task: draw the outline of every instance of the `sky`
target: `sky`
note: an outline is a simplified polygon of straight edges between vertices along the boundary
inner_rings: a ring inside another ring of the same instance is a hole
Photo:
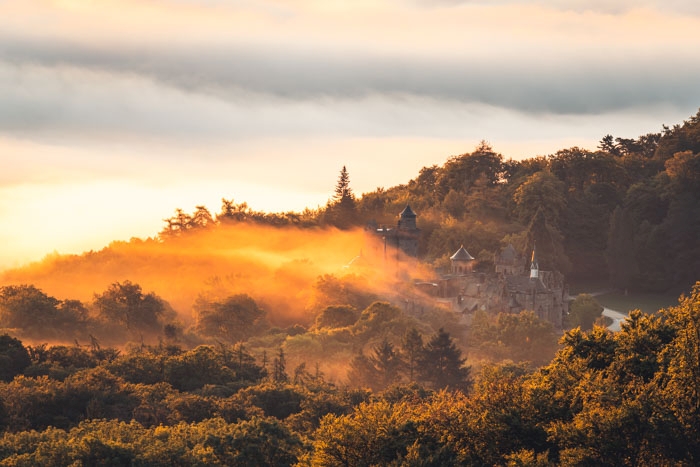
[[[323,206],[332,194],[341,167],[346,165],[355,194],[408,182],[425,166],[443,163],[451,156],[470,152],[484,139],[506,158],[523,159],[575,146],[594,150],[604,134],[633,138],[685,120],[700,108],[700,3],[695,0],[384,0],[0,0],[0,268],[18,266],[53,252],[74,253],[101,248],[114,240],[155,236],[178,207],[190,212],[202,204],[217,213],[223,198],[248,203],[253,209],[278,212]]]

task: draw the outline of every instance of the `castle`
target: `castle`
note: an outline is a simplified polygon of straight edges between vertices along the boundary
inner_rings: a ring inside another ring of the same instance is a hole
[[[496,311],[515,313],[531,309],[540,319],[548,321],[557,329],[562,329],[564,318],[568,312],[568,294],[563,275],[556,271],[544,271],[539,269],[535,247],[533,247],[528,275],[525,269],[526,262],[510,243],[499,253],[495,255],[494,262],[495,267],[492,273],[473,272],[474,259],[463,246],[451,256],[451,273],[442,276],[439,282],[439,294],[441,298],[448,299],[456,311],[466,315],[477,310]]]
[[[468,315],[477,310],[496,312],[518,313],[524,310],[532,310],[540,319],[548,321],[557,329],[562,329],[564,318],[568,312],[568,291],[562,274],[557,271],[548,271],[540,270],[534,244],[527,269],[528,262],[525,257],[517,252],[513,245],[509,244],[494,257],[494,270],[490,272],[474,272],[475,259],[463,245],[450,257],[451,269],[429,284],[436,286],[431,291],[439,300],[449,303],[455,311],[463,315]],[[416,223],[417,216],[408,204],[401,214],[396,228],[379,228],[371,223],[367,228],[384,240],[385,258],[387,245],[396,248],[398,261],[398,252],[402,252],[409,257],[417,257],[420,230]]]

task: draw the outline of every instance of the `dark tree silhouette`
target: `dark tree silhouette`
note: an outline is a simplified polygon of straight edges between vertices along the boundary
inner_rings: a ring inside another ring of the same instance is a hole
[[[349,174],[345,166],[343,166],[340,173],[334,192],[333,202],[329,202],[326,208],[325,216],[328,223],[342,229],[347,228],[355,224],[357,216],[357,209],[355,197],[350,186]]]
[[[466,359],[462,357],[461,351],[457,348],[450,335],[444,329],[440,328],[437,334],[430,339],[426,345],[422,353],[421,364],[419,371],[421,379],[430,384],[433,388],[438,389],[448,388],[465,390],[469,388],[470,367],[465,367],[464,363]]]
[[[349,174],[345,166],[343,166],[341,170],[335,190],[334,199],[335,203],[339,205],[343,209],[354,209],[355,205],[355,197],[349,184],[350,183]]]
[[[24,369],[30,365],[31,361],[27,349],[23,346],[21,341],[6,334],[0,336],[0,381],[11,381],[16,375],[21,373]]]

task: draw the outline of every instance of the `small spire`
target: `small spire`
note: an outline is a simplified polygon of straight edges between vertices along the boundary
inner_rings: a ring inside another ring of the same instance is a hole
[[[533,247],[531,259],[530,274],[530,278],[538,278],[539,275],[537,258],[536,253],[536,245],[537,244],[533,243]]]

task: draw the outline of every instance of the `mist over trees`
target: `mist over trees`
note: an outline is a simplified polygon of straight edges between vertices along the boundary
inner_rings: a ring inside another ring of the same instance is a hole
[[[421,234],[419,257],[437,266],[444,265],[448,255],[464,244],[487,268],[497,250],[511,242],[521,253],[527,253],[535,242],[540,246],[542,268],[560,270],[571,280],[607,279],[612,287],[659,292],[687,290],[694,282],[700,266],[700,238],[697,234],[700,220],[700,116],[699,112],[682,123],[636,138],[603,136],[596,152],[575,147],[560,150],[553,154],[520,160],[507,159],[484,141],[472,152],[450,157],[443,166],[423,167],[416,178],[403,185],[375,190],[356,198],[350,186],[350,175],[346,167],[342,168],[332,197],[324,208],[299,214],[271,214],[251,212],[247,205],[224,200],[221,213],[212,216],[201,205],[191,216],[178,209],[161,235],[165,238],[202,227],[230,221],[249,221],[274,225],[330,225],[345,229],[365,226],[370,219],[379,225],[394,225],[399,212],[408,204],[420,214]]]
[[[225,198],[217,214],[200,205],[190,214],[178,207],[156,239],[117,242],[101,251],[47,260],[45,265],[2,273],[0,291],[0,463],[7,465],[694,465],[700,463],[700,282],[700,112],[684,123],[633,139],[604,135],[597,152],[574,148],[526,160],[506,159],[483,141],[473,152],[451,157],[441,166],[425,167],[407,184],[354,196],[347,167],[341,169],[333,194],[325,207],[300,213],[263,213]],[[596,325],[602,309],[592,296],[581,294],[573,301],[564,335],[530,310],[517,314],[478,309],[466,321],[392,272],[367,263],[357,239],[367,223],[392,226],[407,203],[420,215],[419,259],[437,269],[449,266],[449,255],[464,243],[477,259],[476,270],[492,270],[494,254],[510,242],[523,254],[536,244],[540,268],[566,272],[568,280],[605,279],[612,288],[653,291],[687,290],[678,305],[647,316],[634,310],[616,334]],[[40,283],[54,284],[48,279],[78,282],[80,276],[61,276],[71,269],[110,280],[80,299],[48,292]],[[344,265],[357,254],[355,266],[329,270],[318,265],[324,256]],[[322,251],[314,258],[290,256],[310,247]]]

